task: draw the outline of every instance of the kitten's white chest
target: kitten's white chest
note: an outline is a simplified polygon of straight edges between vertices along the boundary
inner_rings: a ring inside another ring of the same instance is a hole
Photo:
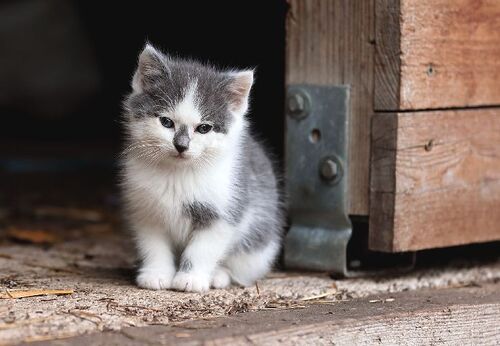
[[[188,239],[192,228],[190,216],[187,212],[187,207],[194,202],[207,203],[222,210],[226,207],[230,199],[231,183],[230,171],[221,167],[217,169],[202,171],[171,170],[165,171],[146,169],[134,166],[130,176],[135,184],[146,196],[147,202],[144,207],[154,208],[153,213],[159,227],[165,230],[175,243],[182,244]]]

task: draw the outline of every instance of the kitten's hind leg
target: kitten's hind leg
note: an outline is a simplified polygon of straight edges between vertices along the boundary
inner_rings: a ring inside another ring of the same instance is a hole
[[[273,265],[279,250],[279,243],[272,242],[261,249],[250,252],[239,252],[228,257],[225,263],[230,273],[233,282],[242,286],[249,286],[255,283],[259,279],[265,276],[269,272]]]

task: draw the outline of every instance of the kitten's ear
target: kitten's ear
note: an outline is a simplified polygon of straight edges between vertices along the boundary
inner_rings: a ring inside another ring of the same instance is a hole
[[[253,83],[254,77],[254,71],[250,70],[238,72],[230,72],[229,75],[231,79],[229,86],[230,97],[229,102],[229,109],[234,113],[242,115],[247,111],[250,91]]]
[[[145,87],[149,81],[154,80],[154,78],[166,73],[166,64],[167,57],[151,45],[152,44],[147,43],[145,47],[139,56],[138,62],[138,66],[133,78],[132,83],[132,87],[134,92],[142,92]]]

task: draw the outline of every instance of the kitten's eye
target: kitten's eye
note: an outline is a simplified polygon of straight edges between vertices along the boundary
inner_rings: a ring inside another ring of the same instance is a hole
[[[205,134],[209,132],[212,128],[212,126],[208,124],[200,124],[196,129],[196,131],[202,134]]]
[[[174,127],[174,123],[170,118],[166,117],[160,117],[160,121],[163,126],[167,128],[172,128]]]

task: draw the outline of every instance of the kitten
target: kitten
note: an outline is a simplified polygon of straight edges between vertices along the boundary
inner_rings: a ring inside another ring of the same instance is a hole
[[[279,251],[283,226],[283,215],[281,210],[277,179],[265,150],[249,133],[249,124],[246,118],[250,90],[253,83],[253,71],[219,71],[196,62],[170,58],[147,43],[139,58],[138,66],[132,81],[132,92],[124,102],[124,121],[127,145],[123,154],[123,188],[126,216],[134,233],[141,262],[136,283],[141,287],[151,289],[174,289],[183,291],[202,292],[212,288],[224,288],[233,283],[245,286],[251,285],[269,271]]]

